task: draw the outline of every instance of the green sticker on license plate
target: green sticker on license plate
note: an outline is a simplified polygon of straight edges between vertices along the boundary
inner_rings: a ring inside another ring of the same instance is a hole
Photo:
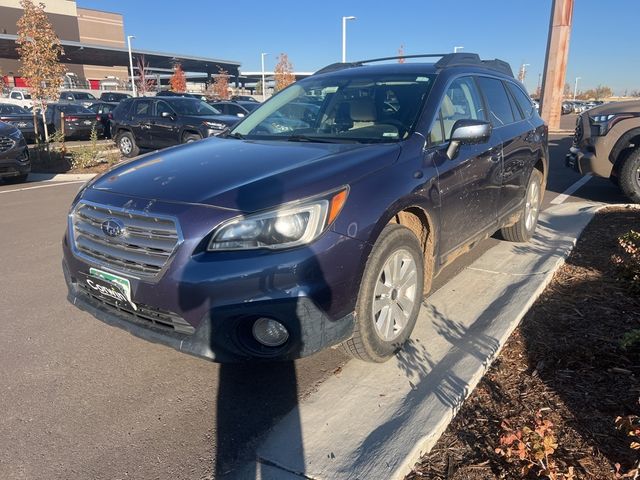
[[[91,267],[89,272],[91,276],[93,276],[105,281],[113,284],[117,286],[122,292],[126,296],[127,300],[134,309],[134,310],[138,310],[135,304],[132,300],[130,283],[128,279],[115,275],[111,273],[99,270]]]

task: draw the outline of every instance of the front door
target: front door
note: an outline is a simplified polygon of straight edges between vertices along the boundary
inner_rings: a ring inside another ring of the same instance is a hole
[[[452,81],[447,90],[440,107],[439,118],[430,134],[430,142],[437,150],[435,156],[438,173],[438,182],[441,201],[441,214],[440,257],[445,261],[449,254],[478,234],[497,223],[497,207],[500,195],[502,160],[502,146],[498,136],[492,135],[486,143],[473,145],[460,145],[456,157],[449,159],[446,155],[447,148],[455,122],[461,119],[488,120],[482,99],[473,77],[461,77]]]
[[[166,101],[162,100],[157,100],[153,119],[150,132],[154,148],[163,148],[180,143],[179,134],[179,127],[177,123],[177,117],[176,113]]]

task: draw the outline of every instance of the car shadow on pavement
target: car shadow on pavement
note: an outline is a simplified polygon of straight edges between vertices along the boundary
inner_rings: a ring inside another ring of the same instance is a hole
[[[271,302],[263,314],[256,313],[256,306],[249,317],[244,308],[232,307],[236,313],[225,317],[223,323],[215,321],[224,309],[214,308],[220,299],[204,289],[198,298],[189,297],[184,293],[180,293],[180,304],[186,310],[205,306],[210,313],[211,331],[211,347],[217,356],[222,346],[223,350],[219,372],[215,417],[215,442],[212,461],[212,479],[263,479],[263,465],[257,455],[257,447],[277,421],[289,413],[289,424],[287,454],[299,464],[304,462],[304,450],[300,420],[297,407],[300,396],[295,358],[304,350],[305,344],[298,315],[306,308],[297,298],[289,299],[282,279],[291,274],[290,266],[274,265],[266,270],[248,273],[241,281],[259,292],[260,300],[278,300],[277,308]],[[253,338],[251,332],[253,322],[261,315],[271,315],[285,323],[290,335],[282,349],[290,359],[279,361],[269,360],[268,356],[257,360],[250,360],[248,352],[265,352],[269,348],[261,347]],[[276,180],[269,178],[239,189],[236,203],[240,212],[244,214],[252,213],[250,205],[255,205],[256,196],[268,197],[268,204],[282,204],[283,186]],[[331,301],[331,290],[326,284],[318,262],[305,260],[304,268],[295,267],[295,275],[311,275],[315,287],[323,290],[323,300]],[[231,356],[231,362],[226,362],[224,355]]]

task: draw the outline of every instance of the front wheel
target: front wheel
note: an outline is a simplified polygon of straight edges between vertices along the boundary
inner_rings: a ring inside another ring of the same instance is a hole
[[[621,189],[625,196],[635,203],[640,203],[640,148],[637,148],[629,154],[623,162],[619,172],[618,182]]]
[[[524,202],[519,219],[515,224],[501,229],[500,233],[505,240],[516,242],[528,242],[532,237],[537,227],[539,212],[542,201],[543,185],[543,175],[539,170],[535,169],[531,173],[526,192]]]
[[[423,296],[424,274],[424,262],[422,250],[418,240],[411,230],[401,225],[391,224],[384,229],[376,243],[366,265],[356,306],[354,332],[352,338],[343,343],[344,350],[353,357],[370,362],[384,362],[397,352],[411,335],[417,319]]]

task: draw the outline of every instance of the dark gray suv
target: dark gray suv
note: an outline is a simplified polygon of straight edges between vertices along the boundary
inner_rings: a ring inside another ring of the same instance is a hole
[[[22,132],[15,126],[4,122],[0,122],[0,178],[9,183],[20,183],[26,181],[31,169],[28,147]]]

